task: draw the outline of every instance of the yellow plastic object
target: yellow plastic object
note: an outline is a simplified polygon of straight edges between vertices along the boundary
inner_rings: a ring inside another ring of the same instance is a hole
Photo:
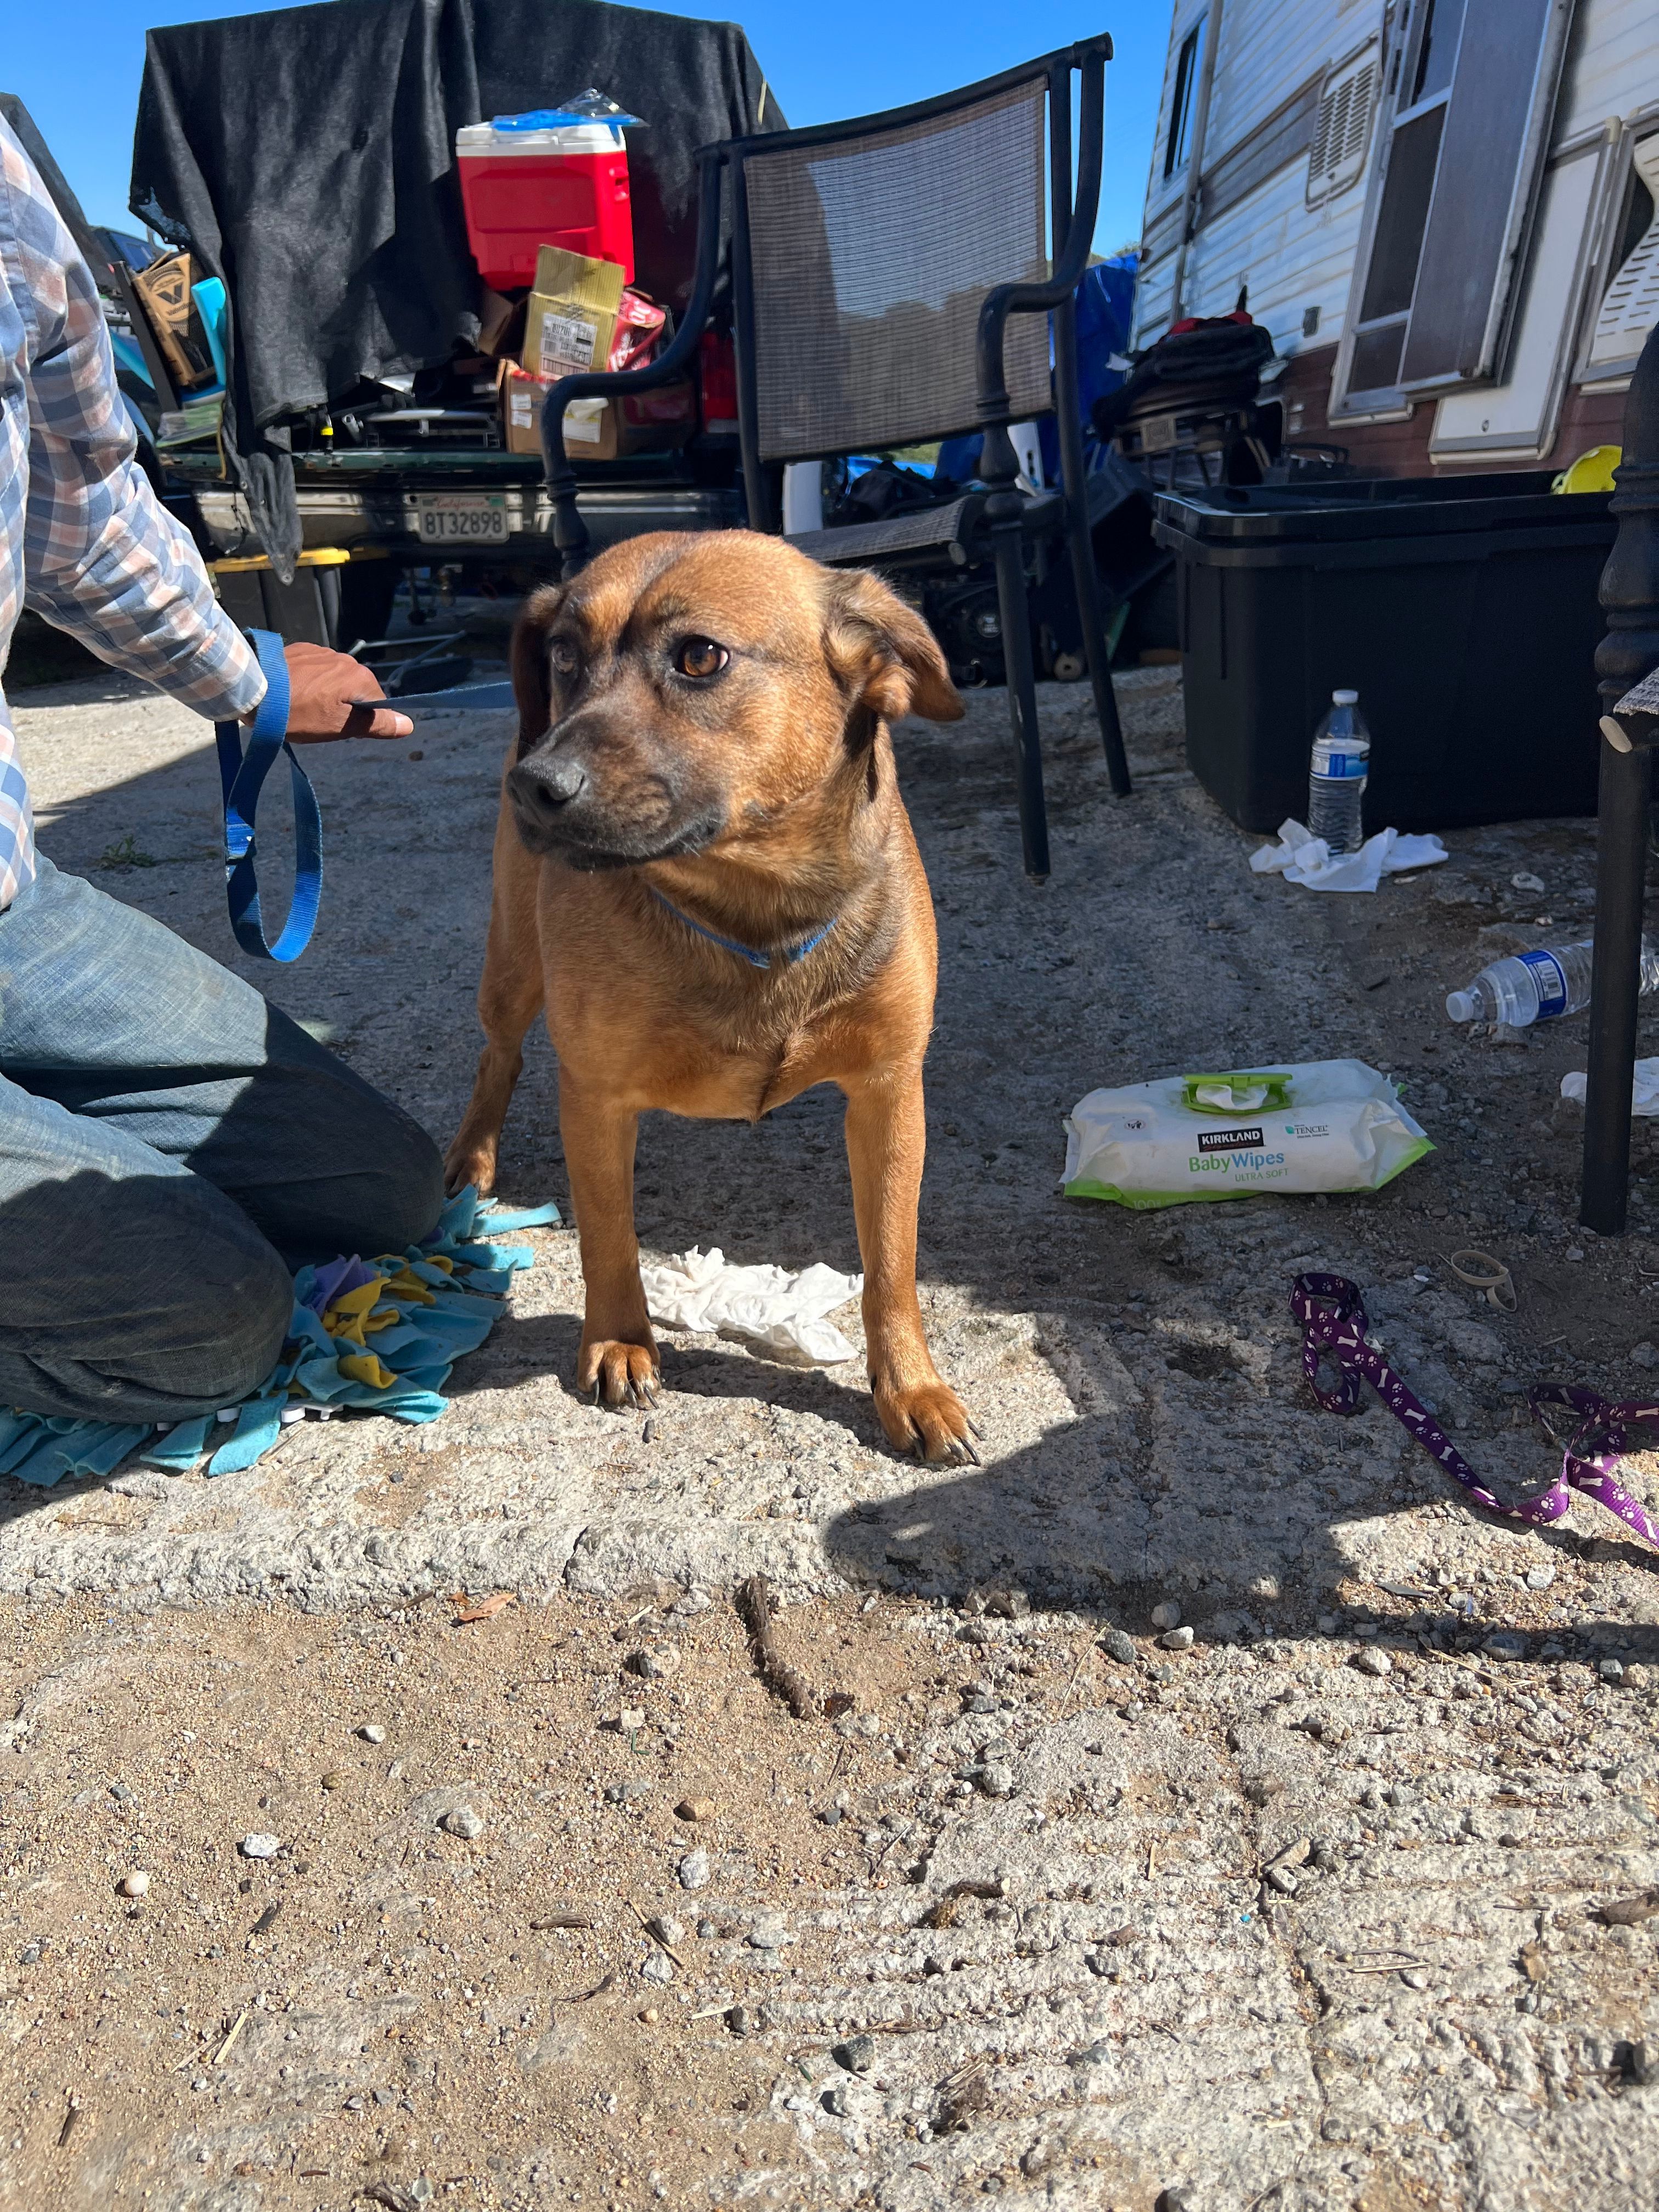
[[[386,549],[375,547],[349,550],[331,547],[304,550],[295,557],[299,567],[329,567],[344,565],[355,561],[387,558]],[[227,557],[213,561],[207,565],[214,574],[265,571],[271,566],[268,556]]]
[[[1622,447],[1604,444],[1589,449],[1580,455],[1552,481],[1551,491],[1559,494],[1609,492],[1614,489],[1613,473],[1622,459]]]

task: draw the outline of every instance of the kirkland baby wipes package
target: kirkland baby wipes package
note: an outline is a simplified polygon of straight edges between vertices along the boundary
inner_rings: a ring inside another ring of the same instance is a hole
[[[1376,1190],[1434,1147],[1401,1105],[1391,1079],[1357,1060],[1296,1064],[1277,1071],[1176,1077],[1085,1096],[1066,1121],[1066,1193],[1146,1209],[1272,1192],[1299,1194]]]

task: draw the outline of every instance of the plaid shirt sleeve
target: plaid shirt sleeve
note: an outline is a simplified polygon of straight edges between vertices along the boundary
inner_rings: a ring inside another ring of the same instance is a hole
[[[218,604],[194,544],[183,527],[161,506],[135,459],[136,437],[116,381],[112,348],[93,279],[19,142],[0,124],[0,257],[24,328],[29,482],[24,544],[25,599],[52,623],[74,634],[102,659],[143,678],[210,717],[230,720],[250,713],[264,695],[264,681],[251,647]]]

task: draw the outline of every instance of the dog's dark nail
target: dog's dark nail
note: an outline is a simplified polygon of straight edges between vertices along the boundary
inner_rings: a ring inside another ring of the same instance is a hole
[[[965,1416],[969,1430],[973,1437],[979,1440],[983,1440],[983,1432],[976,1422],[970,1417]]]

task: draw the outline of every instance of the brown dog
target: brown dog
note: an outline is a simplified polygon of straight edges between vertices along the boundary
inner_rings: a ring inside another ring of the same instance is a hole
[[[937,946],[930,892],[899,791],[887,722],[911,712],[948,721],[963,712],[937,645],[921,620],[874,577],[825,571],[778,539],[728,533],[638,537],[609,550],[569,584],[538,592],[520,614],[511,651],[520,728],[507,764],[495,846],[493,909],[478,1002],[486,1041],[470,1106],[447,1160],[450,1186],[492,1189],[501,1130],[529,1024],[544,1005],[560,1069],[560,1118],[586,1291],[577,1383],[613,1406],[651,1398],[659,1367],[641,1286],[632,1217],[637,1116],[646,1109],[750,1121],[821,1081],[841,1087],[865,1285],[863,1307],[874,1403],[893,1444],[933,1459],[974,1459],[968,1416],[929,1355],[915,1286],[916,1221],[925,1146],[922,1064],[933,1014]]]

